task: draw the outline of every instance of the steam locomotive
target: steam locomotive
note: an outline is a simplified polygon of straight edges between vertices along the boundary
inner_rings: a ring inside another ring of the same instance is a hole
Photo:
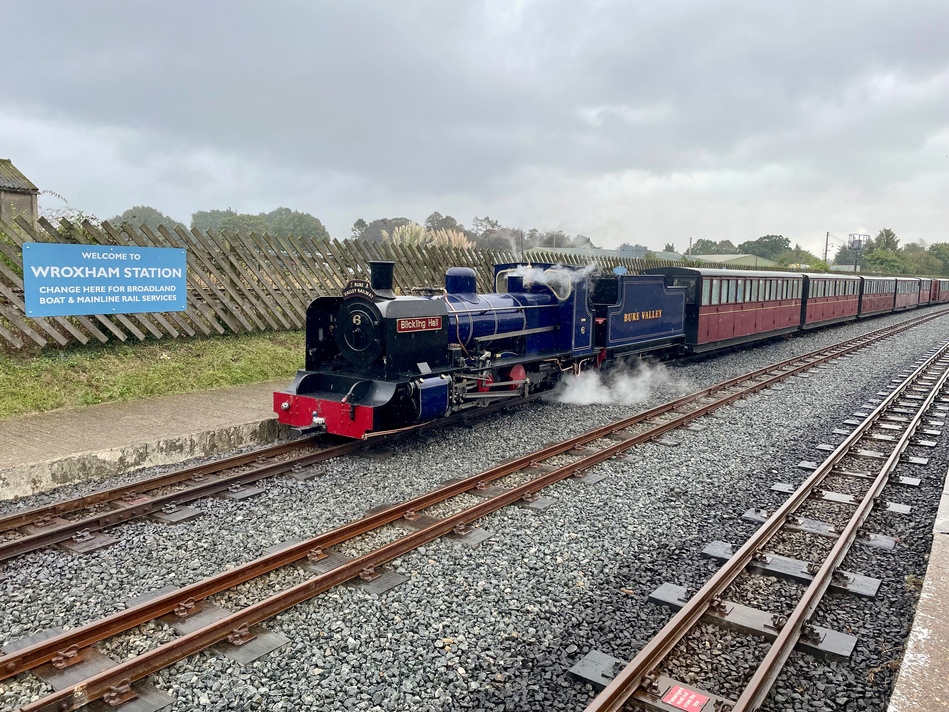
[[[474,269],[458,267],[447,270],[443,293],[420,296],[396,296],[392,288],[394,262],[370,262],[370,280],[351,280],[338,297],[318,297],[307,309],[305,366],[287,391],[274,393],[274,408],[280,422],[303,431],[322,431],[359,439],[469,409],[553,388],[564,371],[576,371],[621,355],[678,349],[684,343],[685,288],[667,287],[663,275],[598,275],[570,266],[547,264],[504,264],[494,267],[495,293],[477,294]]]

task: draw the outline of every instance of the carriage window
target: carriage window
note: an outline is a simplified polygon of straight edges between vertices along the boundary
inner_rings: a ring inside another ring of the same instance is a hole
[[[737,283],[737,301],[741,303],[745,301],[745,279],[740,279]]]
[[[709,299],[710,295],[710,282],[707,280],[703,280],[702,285],[702,305],[709,305],[710,301]]]
[[[720,288],[720,279],[713,279],[712,283],[711,300],[711,304],[715,305],[719,304]]]
[[[736,303],[736,280],[732,279],[728,281],[728,303]]]
[[[782,298],[786,299],[790,298],[790,280],[781,280]]]
[[[752,293],[751,297],[752,301],[759,301],[759,290],[760,280],[754,278],[751,282],[751,287]]]
[[[796,280],[796,296],[799,300],[802,296],[803,286],[803,280]]]

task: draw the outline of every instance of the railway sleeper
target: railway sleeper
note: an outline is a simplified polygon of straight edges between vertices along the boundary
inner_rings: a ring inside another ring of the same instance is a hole
[[[702,688],[660,675],[650,675],[643,681],[643,685],[635,692],[633,699],[647,709],[668,712],[672,710],[709,710],[709,712],[723,712],[734,707],[735,701],[714,694]],[[626,665],[624,661],[594,649],[589,652],[568,670],[569,674],[584,682],[588,682],[598,689],[605,688]]]
[[[829,502],[838,503],[848,505],[857,506],[859,502],[854,495],[819,489],[812,493],[811,498]],[[909,514],[911,511],[911,507],[903,504],[885,501],[885,507],[882,511],[901,514]],[[793,494],[797,489],[794,485],[787,483],[776,483],[771,487],[771,491],[787,494]]]
[[[741,633],[763,637],[770,641],[774,641],[783,624],[774,614],[735,602],[723,600],[719,605],[708,608],[701,618],[705,622],[712,622]],[[857,640],[855,636],[819,626],[811,626],[814,635],[801,635],[795,647],[798,650],[816,656],[839,660],[847,660],[853,652]],[[663,583],[647,597],[650,602],[679,609],[689,600],[690,596],[687,587],[669,583]]]
[[[91,647],[63,651],[64,661],[55,660],[31,670],[36,677],[57,691],[73,686],[94,675],[107,671],[120,663]],[[108,695],[117,705],[121,705],[122,712],[154,712],[166,708],[175,702],[172,698],[149,683],[142,681],[134,684],[118,685]],[[6,654],[12,654],[33,644],[61,634],[64,629],[56,627],[7,644],[2,650]],[[111,709],[109,705],[93,703],[89,709]]]
[[[797,531],[835,539],[839,538],[839,530],[832,524],[802,517],[794,517],[793,522],[790,518],[783,526],[790,531]],[[895,538],[876,533],[865,532],[861,529],[857,539],[866,545],[887,550],[894,550],[897,542]],[[746,511],[742,516],[744,520],[760,524],[765,523],[771,514],[765,510],[753,508]]]
[[[765,552],[750,563],[748,568],[760,574],[765,574],[805,583],[813,581],[814,575],[808,570],[813,566],[812,562],[794,559],[769,552]],[[851,572],[839,570],[834,573],[830,586],[831,590],[872,598],[877,594],[882,581],[878,579]],[[702,550],[701,556],[720,561],[727,561],[732,557],[737,549],[732,543],[721,541],[712,541]]]

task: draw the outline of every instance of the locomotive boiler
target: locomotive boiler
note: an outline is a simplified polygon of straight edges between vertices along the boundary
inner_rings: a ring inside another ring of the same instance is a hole
[[[495,267],[495,293],[477,294],[475,271],[458,266],[446,272],[444,289],[420,296],[396,296],[392,289],[394,262],[370,262],[370,280],[352,279],[338,296],[316,298],[307,309],[305,366],[288,390],[274,393],[274,408],[280,422],[303,431],[321,431],[358,438],[405,427],[469,409],[555,387],[564,371],[578,371],[618,355],[675,346],[683,340],[684,289],[667,288],[659,276],[597,275],[570,266],[546,264],[508,264]]]

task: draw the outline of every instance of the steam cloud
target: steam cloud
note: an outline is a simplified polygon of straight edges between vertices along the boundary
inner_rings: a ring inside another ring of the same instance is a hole
[[[673,378],[669,370],[661,364],[651,365],[646,362],[642,362],[635,367],[620,366],[607,370],[594,370],[586,371],[577,376],[565,372],[560,385],[551,398],[557,402],[578,405],[607,404],[632,405],[647,401],[657,388],[671,385],[678,391],[688,388],[688,384],[682,380]]]

